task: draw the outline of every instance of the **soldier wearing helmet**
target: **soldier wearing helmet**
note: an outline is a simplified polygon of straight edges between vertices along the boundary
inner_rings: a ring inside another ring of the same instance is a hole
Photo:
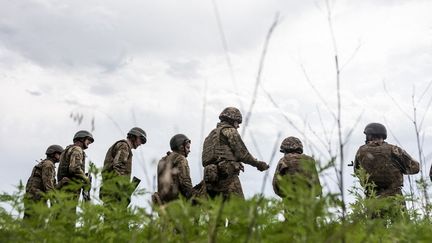
[[[183,134],[175,134],[170,140],[170,145],[171,151],[167,152],[167,155],[162,158],[158,163],[157,172],[158,190],[152,197],[153,202],[157,204],[164,204],[177,199],[181,196],[189,200],[194,194],[194,190],[192,185],[187,157],[190,151],[191,140]]]
[[[234,107],[226,107],[219,116],[220,121],[216,128],[211,131],[204,141],[202,157],[202,161],[204,168],[204,179],[208,195],[212,198],[220,194],[226,199],[232,194],[244,199],[244,197],[239,177],[239,173],[244,170],[242,163],[245,163],[255,167],[260,171],[268,170],[269,166],[265,162],[259,161],[250,154],[237,130],[242,122],[242,116],[239,110]]]
[[[132,149],[137,149],[141,145],[145,144],[147,140],[147,136],[145,131],[138,127],[133,127],[127,134],[127,138],[115,142],[108,150],[106,154],[102,171],[102,186],[100,192],[100,197],[104,202],[105,205],[115,202],[122,202],[127,206],[130,201],[131,192],[126,192],[126,194],[119,194],[121,191],[126,191],[116,187],[120,184],[118,182],[110,183],[111,179],[121,177],[127,182],[131,181],[132,159]],[[107,190],[106,184],[113,184],[107,188],[114,186],[113,190]]]
[[[57,175],[57,179],[59,184],[58,187],[63,190],[69,194],[73,204],[71,204],[69,209],[71,213],[75,213],[79,198],[83,187],[87,187],[91,186],[89,177],[85,174],[85,159],[86,155],[84,151],[87,149],[90,144],[94,142],[93,136],[90,132],[83,130],[76,132],[73,138],[73,144],[66,147],[62,153],[60,157],[60,162]]]
[[[55,189],[56,188],[55,173],[55,163],[59,163],[60,155],[63,151],[62,146],[58,145],[52,145],[47,148],[46,153],[45,153],[47,157],[36,165],[33,169],[31,175],[28,180],[26,186],[25,200],[24,201],[25,207],[24,218],[29,218],[32,214],[32,209],[31,205],[38,202],[42,202],[45,206],[47,202],[45,194]]]
[[[419,163],[412,158],[408,153],[401,148],[397,146],[389,144],[384,141],[387,137],[387,132],[385,126],[379,123],[370,123],[365,127],[364,132],[366,136],[366,141],[364,145],[360,146],[356,154],[354,164],[354,172],[359,177],[361,185],[365,188],[365,195],[369,198],[374,195],[380,198],[402,195],[403,177],[404,174],[415,174],[419,172]],[[367,174],[366,178],[360,174],[361,168]]]
[[[287,195],[280,186],[280,181],[283,179],[294,179],[293,184],[289,185],[296,186],[296,180],[304,180],[304,181],[309,189],[313,190],[313,194],[317,196],[321,194],[321,187],[319,179],[318,173],[315,166],[316,162],[313,158],[307,155],[303,154],[303,147],[302,143],[298,138],[294,137],[287,137],[282,141],[280,148],[280,152],[284,153],[284,156],[279,160],[273,179],[273,188],[276,194],[281,197],[285,197]]]

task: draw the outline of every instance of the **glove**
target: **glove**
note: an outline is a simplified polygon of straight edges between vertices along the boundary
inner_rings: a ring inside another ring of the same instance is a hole
[[[268,169],[269,169],[269,165],[262,161],[258,161],[256,167],[259,171],[264,171]]]

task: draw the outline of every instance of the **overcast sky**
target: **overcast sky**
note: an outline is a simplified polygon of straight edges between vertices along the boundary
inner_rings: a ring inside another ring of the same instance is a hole
[[[275,29],[269,43],[256,102],[244,139],[251,153],[260,159],[269,162],[278,133],[282,134],[278,144],[287,136],[299,136],[305,144],[305,152],[315,156],[323,165],[330,159],[322,141],[331,141],[332,152],[337,153],[337,130],[332,115],[337,109],[334,50],[325,1],[250,0],[128,1],[86,0],[69,1],[53,0],[0,0],[0,128],[2,164],[0,191],[12,192],[20,180],[27,181],[36,160],[43,158],[46,148],[52,144],[70,145],[75,132],[82,129],[91,130],[93,118],[95,143],[86,151],[88,158],[101,168],[107,149],[133,126],[141,126],[148,133],[148,143],[134,151],[133,175],[142,178],[141,188],[153,192],[156,163],[169,149],[169,140],[175,133],[184,133],[192,139],[192,151],[189,160],[193,185],[201,180],[200,152],[202,140],[218,122],[218,115],[225,106],[238,106],[245,115],[251,102],[264,41],[275,16],[279,12],[279,23]],[[425,174],[429,174],[432,130],[432,118],[428,109],[432,94],[428,88],[432,75],[432,1],[366,0],[362,1],[330,1],[331,17],[341,71],[342,127],[344,138],[354,129],[345,147],[345,165],[353,160],[357,147],[364,143],[363,127],[370,122],[383,122],[390,131],[388,142],[402,145],[414,158],[419,159],[413,122],[413,96],[419,122],[423,120],[421,132],[426,161],[422,168]],[[246,197],[259,193],[264,174],[247,165],[241,178]],[[337,192],[336,178],[331,169],[320,174],[327,191]],[[266,196],[275,196],[271,187],[271,181],[277,161],[283,155],[278,152],[272,164],[265,192]],[[352,168],[345,166],[345,191],[356,184],[351,175]],[[133,199],[136,205],[146,205],[147,196]],[[74,121],[70,114],[84,116],[81,123]]]

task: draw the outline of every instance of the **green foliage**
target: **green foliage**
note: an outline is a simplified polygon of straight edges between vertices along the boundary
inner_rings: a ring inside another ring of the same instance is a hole
[[[395,205],[401,205],[397,198],[389,201],[373,198],[363,200],[361,190],[354,188],[351,192],[358,199],[350,207],[350,212],[344,220],[341,219],[341,203],[337,194],[331,194],[318,196],[314,188],[297,178],[293,180],[283,180],[281,185],[286,197],[282,199],[276,198],[265,198],[259,195],[247,200],[232,198],[225,202],[220,198],[213,200],[200,199],[196,206],[185,200],[178,200],[164,206],[150,208],[126,207],[124,201],[112,202],[104,206],[94,194],[90,202],[80,201],[76,213],[72,210],[76,203],[69,194],[62,191],[44,195],[53,206],[49,207],[42,203],[32,204],[33,214],[31,218],[22,219],[23,212],[24,188],[21,182],[14,194],[0,194],[0,242],[340,242],[344,240],[348,242],[431,242],[430,227],[430,220],[422,214],[422,209],[416,211],[409,209],[403,212]],[[118,195],[125,196],[124,188],[128,188],[127,183],[120,178],[109,191],[117,190]],[[384,210],[390,210],[385,216],[375,217],[375,212],[388,212]],[[92,173],[100,173],[94,167]],[[134,192],[142,194],[147,192]]]

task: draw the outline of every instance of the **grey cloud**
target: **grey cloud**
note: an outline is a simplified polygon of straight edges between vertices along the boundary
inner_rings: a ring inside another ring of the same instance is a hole
[[[116,1],[76,1],[64,3],[55,1],[12,1],[0,0],[0,43],[40,65],[73,68],[77,68],[98,66],[105,70],[115,70],[123,65],[126,58],[136,55],[152,56],[156,55],[171,56],[189,56],[219,53],[222,49],[213,9],[211,3],[195,0],[188,4],[182,2],[168,1],[147,2],[137,1],[120,2]],[[279,0],[269,1],[257,1],[258,5],[248,4],[247,1],[234,4],[226,3],[219,4],[219,10],[231,51],[241,48],[246,48],[261,42],[275,12],[279,10],[290,9],[294,7],[299,8],[296,4]],[[241,9],[237,4],[244,4]]]
[[[198,72],[199,66],[199,62],[195,60],[187,60],[185,61],[168,61],[169,69],[168,67],[167,74],[168,74],[175,78],[190,79],[194,79],[200,77],[200,76]]]
[[[43,93],[39,91],[35,91],[27,89],[26,88],[26,92],[33,96],[41,96],[42,94]]]
[[[98,82],[98,83],[90,87],[90,92],[97,95],[104,96],[111,95],[117,93],[117,92],[116,88],[111,85],[110,85],[107,83],[102,82]]]

